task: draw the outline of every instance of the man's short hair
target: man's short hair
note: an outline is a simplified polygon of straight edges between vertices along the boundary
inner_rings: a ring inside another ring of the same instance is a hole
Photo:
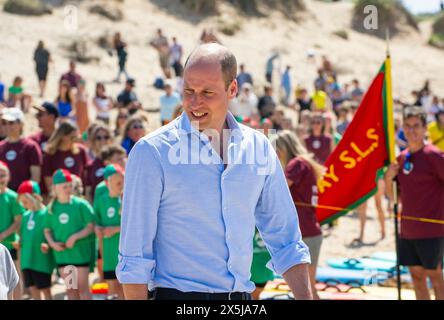
[[[100,157],[99,157],[103,162],[108,161],[116,154],[123,155],[125,154],[126,156],[126,152],[125,149],[121,146],[117,144],[112,144],[104,147],[103,148],[100,153]]]
[[[427,115],[425,111],[422,107],[413,106],[409,106],[405,108],[403,114],[403,121],[404,121],[410,118],[415,117],[419,118],[424,126],[426,126],[427,122]]]
[[[225,83],[225,89],[227,90],[229,86],[232,82],[237,76],[237,62],[236,58],[232,52],[228,50],[225,50],[221,56],[219,60],[219,62],[221,66],[222,75]],[[184,67],[185,69],[190,59],[194,53],[194,50],[187,58]]]

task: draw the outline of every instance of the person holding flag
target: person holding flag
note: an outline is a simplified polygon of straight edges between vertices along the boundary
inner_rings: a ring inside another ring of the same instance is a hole
[[[399,190],[402,205],[401,220],[401,230],[399,244],[399,263],[409,267],[417,300],[431,300],[427,284],[427,277],[431,281],[434,291],[436,300],[444,300],[444,282],[442,268],[442,264],[444,252],[444,153],[431,144],[425,144],[427,128],[426,115],[425,111],[419,107],[407,107],[404,111],[403,126],[409,147],[399,155],[396,163],[392,163],[387,170],[385,177],[388,197],[393,197],[392,179],[396,179]]]
[[[109,191],[104,193],[100,194],[94,203],[94,209],[96,216],[96,225],[95,230],[97,237],[102,243],[103,268],[104,278],[108,284],[110,289],[110,294],[116,296],[122,300],[124,299],[123,290],[117,279],[115,271],[118,261],[121,214],[121,199],[123,190],[124,172],[123,168],[115,164],[110,164],[105,167],[104,172],[104,180]]]

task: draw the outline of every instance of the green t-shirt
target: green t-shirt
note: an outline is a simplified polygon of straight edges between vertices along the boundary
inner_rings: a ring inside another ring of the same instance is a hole
[[[66,243],[66,242],[71,235],[80,231],[86,227],[90,223],[94,223],[94,213],[92,208],[86,200],[73,196],[68,204],[62,204],[55,200],[52,205],[52,208],[48,208],[48,213],[45,220],[45,227],[51,230],[54,241]],[[57,264],[83,264],[90,263],[93,256],[91,251],[93,247],[91,243],[91,237],[90,235],[85,238],[76,241],[74,247],[70,249],[66,249],[62,251],[58,252],[54,250],[55,259]]]
[[[108,194],[108,187],[106,185],[105,181],[101,181],[96,187],[95,191],[94,196],[93,202],[96,203],[97,199],[103,194],[105,193]]]
[[[94,204],[94,208],[96,216],[96,222],[98,226],[107,227],[116,226],[120,226],[121,220],[121,197],[110,197],[108,192],[101,194],[101,195]],[[116,233],[111,237],[107,238],[103,238],[103,271],[115,271],[118,261],[119,243],[120,233]]]
[[[0,233],[5,231],[15,222],[15,217],[23,213],[25,210],[19,203],[17,200],[17,193],[10,189],[6,189],[4,193],[0,194]],[[0,243],[7,247],[10,251],[13,248],[12,243],[18,240],[18,237],[16,233],[14,233],[4,239]]]
[[[258,231],[256,229],[255,234],[253,241],[253,259],[251,269],[251,280],[255,283],[266,283],[266,282],[274,279],[273,271],[272,271],[265,266],[271,258],[271,257]]]
[[[16,95],[19,94],[23,93],[23,88],[21,87],[11,86],[9,89],[9,93],[12,94]]]
[[[50,250],[46,253],[41,252],[41,243],[47,243],[44,234],[44,221],[47,214],[47,208],[43,208],[37,212],[27,211],[23,214],[22,218],[20,231],[21,237],[21,255],[20,262],[22,270],[29,269],[49,274],[51,274],[55,266],[54,254],[52,250]]]

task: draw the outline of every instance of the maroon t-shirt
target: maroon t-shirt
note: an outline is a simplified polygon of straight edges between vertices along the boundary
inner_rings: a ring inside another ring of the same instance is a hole
[[[8,187],[11,189],[16,191],[22,182],[31,178],[30,166],[42,166],[42,155],[39,146],[33,141],[27,138],[23,138],[15,143],[10,143],[5,140],[5,141],[0,142],[0,160],[6,163],[9,167],[11,178]]]
[[[406,174],[403,169],[408,149],[404,150],[398,158],[400,169],[397,178],[402,206],[401,216],[423,218],[439,220],[444,221],[444,153],[431,144],[427,144],[423,149],[411,154],[410,161],[414,166],[410,173]],[[444,237],[444,225],[442,224],[401,219],[401,238],[408,239],[424,239],[429,238]]]
[[[73,154],[72,151],[57,151],[54,155],[44,154],[43,159],[43,164],[42,173],[43,177],[51,177],[56,169],[66,169],[70,172],[80,177],[85,185],[85,173],[86,168],[89,163],[89,160],[85,146],[78,144],[79,150],[78,154]]]
[[[328,157],[332,151],[331,149],[332,139],[330,135],[324,135],[317,137],[311,135],[304,139],[306,147],[308,151],[314,154],[315,160],[321,164],[324,164]]]
[[[311,237],[320,235],[321,231],[319,223],[316,218],[315,208],[310,205],[317,205],[317,183],[315,174],[310,164],[304,159],[300,157],[296,157],[289,162],[285,170],[285,177],[294,183],[290,187],[291,197],[295,203],[297,210],[302,237]]]
[[[49,137],[44,135],[42,131],[41,131],[29,136],[28,138],[36,142],[39,146],[42,153],[43,155],[48,139],[49,141]]]
[[[92,188],[92,196],[94,196],[95,189],[98,184],[104,179],[103,177],[105,164],[99,159],[97,158],[89,164],[86,169],[86,186],[88,186]]]

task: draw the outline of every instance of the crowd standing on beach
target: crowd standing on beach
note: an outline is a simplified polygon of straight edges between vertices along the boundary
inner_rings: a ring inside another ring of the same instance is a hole
[[[136,81],[127,70],[128,45],[120,33],[115,33],[112,43],[117,57],[117,75],[114,81],[120,83],[122,74],[127,78],[121,92],[117,97],[108,96],[105,83],[97,82],[95,92],[87,92],[85,83],[95,79],[85,79],[78,71],[76,61],[70,61],[68,71],[60,76],[57,96],[37,106],[23,84],[34,80],[16,76],[9,87],[0,81],[0,240],[9,252],[18,274],[11,272],[9,284],[14,298],[52,299],[51,287],[55,279],[65,279],[71,275],[65,269],[74,265],[78,276],[78,288],[66,287],[67,299],[91,299],[88,275],[97,268],[100,282],[107,281],[111,298],[124,299],[122,288],[117,280],[115,270],[118,261],[121,207],[126,160],[132,148],[148,131],[149,114],[145,110],[149,103],[140,101],[135,91]],[[229,109],[238,122],[265,133],[276,132],[269,136],[274,142],[294,202],[308,205],[296,205],[303,239],[310,250],[312,263],[309,268],[313,294],[317,298],[315,287],[316,270],[322,242],[322,229],[316,219],[317,181],[323,173],[323,165],[341,139],[351,121],[364,95],[364,89],[357,78],[350,83],[341,81],[334,65],[326,55],[319,58],[317,75],[312,84],[294,84],[298,72],[289,62],[281,71],[275,64],[283,58],[279,52],[272,52],[266,61],[263,75],[251,75],[245,62],[240,64],[237,79],[239,93],[230,103]],[[380,224],[381,238],[386,237],[385,221],[391,211],[390,198],[391,193],[390,178],[399,180],[404,209],[419,217],[427,217],[429,210],[438,219],[444,219],[444,98],[433,95],[432,86],[427,80],[423,87],[413,91],[411,101],[395,100],[396,145],[401,152],[398,167],[391,167],[377,178],[378,191],[374,198]],[[409,259],[402,260],[408,265],[414,265],[412,274],[418,298],[429,298],[424,290],[425,278],[430,277],[437,298],[444,299],[444,283],[437,269],[441,270],[444,247],[444,229],[438,225],[402,220],[401,236],[407,235],[402,250]],[[159,28],[150,45],[157,51],[163,76],[154,81],[154,87],[164,91],[157,104],[160,109],[160,126],[168,124],[182,113],[184,50],[177,37],[168,39]],[[257,285],[253,297],[257,299],[268,281],[275,277],[265,266],[270,257],[260,235],[256,231],[251,280]],[[38,42],[34,58],[40,97],[45,97],[47,76],[50,71],[51,55],[42,41]],[[364,243],[367,202],[356,208],[360,218],[360,230],[352,244],[358,246]],[[424,184],[429,188],[422,190],[424,197],[412,205],[406,198],[413,183]],[[27,114],[34,114],[40,130],[24,137]],[[219,42],[212,30],[204,30],[200,38],[200,43]],[[432,163],[427,172],[419,171],[428,161]],[[97,118],[91,120],[92,109]],[[387,194],[388,206],[383,204]],[[9,255],[0,251],[0,257]]]

